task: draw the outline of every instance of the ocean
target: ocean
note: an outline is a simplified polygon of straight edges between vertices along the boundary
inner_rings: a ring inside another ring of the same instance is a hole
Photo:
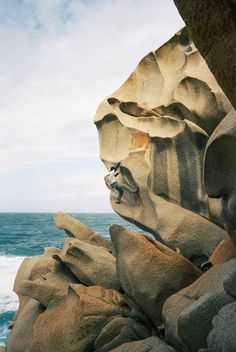
[[[18,300],[16,295],[12,290],[15,276],[20,265],[25,257],[38,255],[43,253],[45,247],[53,246],[61,248],[63,238],[67,237],[64,231],[57,229],[53,221],[53,213],[0,213],[0,345],[5,345],[7,335],[9,331],[7,328],[18,307]],[[140,231],[133,225],[125,221],[115,214],[101,214],[83,213],[79,214],[75,213],[69,215],[71,215],[90,227],[95,231],[101,234],[106,238],[109,238],[109,228],[111,224],[115,223],[123,226],[127,228]]]

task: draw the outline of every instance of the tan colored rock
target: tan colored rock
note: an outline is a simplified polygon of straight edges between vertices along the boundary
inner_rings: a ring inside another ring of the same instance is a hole
[[[111,352],[175,352],[176,350],[172,347],[168,345],[163,341],[160,338],[152,336],[154,337],[145,338],[147,339],[132,342],[128,342],[112,350]]]
[[[117,272],[120,282],[122,288],[141,308],[154,323],[158,327],[162,321],[161,317],[162,307],[165,301],[170,295],[184,287],[189,285],[201,275],[201,271],[185,258],[157,241],[154,241],[144,236],[133,231],[130,231],[118,225],[111,225],[110,232],[112,242],[116,252],[117,268]]]
[[[235,35],[236,31],[235,15],[236,11],[236,5],[235,0],[210,0],[206,1],[202,0],[197,1],[193,0],[188,1],[182,0],[174,0],[176,5],[188,28],[190,29],[192,38],[208,65],[217,80],[217,81],[236,109],[236,94],[235,90],[236,80],[236,72],[235,68],[236,62],[236,39]]]
[[[17,312],[13,320],[13,322],[17,319],[22,310],[25,305],[30,299],[35,297],[31,292],[32,285],[35,286],[37,278],[40,281],[45,281],[47,276],[51,273],[55,273],[55,277],[56,277],[60,280],[57,282],[61,282],[60,276],[67,277],[69,282],[76,282],[74,276],[65,268],[61,266],[63,265],[52,257],[60,253],[60,250],[54,247],[50,248],[46,248],[43,255],[34,257],[25,258],[20,267],[17,273],[14,284],[13,291],[18,295],[20,304]],[[47,294],[50,292],[46,291],[43,293]],[[42,284],[45,285],[46,281]]]
[[[80,282],[88,286],[95,285],[103,286],[104,288],[120,290],[120,284],[116,274],[116,260],[114,256],[110,253],[104,247],[98,246],[93,245],[87,242],[81,241],[75,238],[69,238],[64,240],[64,246],[62,251],[59,255],[59,257],[66,266],[77,278]]]
[[[57,267],[54,272],[50,272],[34,280],[23,280],[19,291],[22,296],[27,296],[36,300],[43,306],[46,307],[50,304],[51,301],[59,300],[65,298],[67,295],[68,288],[70,283],[78,283],[79,281],[62,263],[58,263]]]
[[[174,249],[178,247],[187,258],[210,256],[217,244],[225,237],[225,233],[218,225],[223,225],[220,215],[220,203],[214,202],[214,208],[203,187],[203,157],[207,141],[212,132],[229,111],[231,106],[184,28],[159,49],[145,56],[134,71],[123,85],[109,97],[102,102],[98,108],[95,120],[99,135],[100,149],[101,158],[108,169],[117,162],[121,162],[119,182],[139,187],[139,194],[125,192],[121,204],[115,204],[116,194],[112,191],[110,198],[113,209],[124,218],[152,233],[158,240],[162,239]]]
[[[224,263],[228,261],[233,258],[236,258],[236,247],[229,237],[227,237],[222,241],[221,241],[215,249],[211,256],[210,256],[209,260],[213,265],[216,264]]]
[[[29,348],[34,324],[38,317],[43,313],[44,309],[38,302],[31,298],[23,308],[8,338],[7,343],[7,347],[6,352],[24,352],[29,351]]]
[[[38,352],[51,351],[49,352],[68,351],[73,352],[94,350],[94,343],[98,351],[107,351],[106,344],[110,346],[109,352],[113,348],[117,347],[116,337],[119,336],[118,343],[122,343],[150,336],[148,330],[139,322],[140,314],[135,315],[134,311],[130,308],[123,296],[118,292],[111,290],[106,290],[101,287],[94,286],[90,287],[86,287],[82,285],[71,285],[66,299],[50,304],[45,312],[39,317],[34,325],[32,342],[31,343],[30,352]],[[107,329],[109,324],[114,320],[114,325],[109,327],[114,334],[110,334],[102,333],[103,329]],[[121,336],[122,325],[126,330],[129,326],[128,333]],[[123,319],[118,319],[121,315]]]
[[[189,286],[174,294],[168,298],[164,304],[162,314],[165,327],[165,338],[168,343],[179,348],[183,348],[178,333],[178,321],[182,313],[187,309],[191,311],[191,307],[195,304],[196,308],[201,307],[198,300],[205,295],[208,295],[211,302],[213,295],[224,292],[224,280],[228,277],[236,276],[236,259],[233,259],[228,262],[223,264],[217,264],[215,265]],[[197,324],[195,327],[197,335],[197,329],[201,330],[201,327],[197,328]],[[196,311],[194,307],[193,311],[194,315]],[[221,301],[217,300],[221,303]]]
[[[73,237],[86,242],[90,243],[94,245],[101,246],[105,248],[109,251],[111,251],[111,246],[109,242],[102,236],[96,233],[91,229],[87,226],[82,223],[78,220],[70,216],[65,214],[62,212],[57,212],[54,216],[54,221],[56,225],[59,229],[61,229],[65,230],[65,231],[69,237]]]

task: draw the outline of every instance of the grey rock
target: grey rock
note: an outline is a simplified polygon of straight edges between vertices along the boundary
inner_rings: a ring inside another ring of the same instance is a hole
[[[224,287],[223,283],[228,273],[232,272],[236,273],[236,259],[233,259],[228,262],[223,264],[218,264],[214,265],[211,269],[206,272],[192,284],[169,297],[164,304],[162,313],[164,324],[166,329],[165,334],[166,341],[170,344],[179,348],[183,347],[179,337],[177,329],[177,325],[179,317],[183,311],[189,307],[205,294],[214,294],[224,292]]]
[[[209,333],[207,341],[208,341],[208,347],[211,352],[232,352],[236,351],[236,333],[235,335],[236,327],[236,302],[227,305],[220,310],[218,314],[214,317],[212,322],[213,328],[211,332]]]
[[[207,347],[207,337],[212,328],[212,318],[217,314],[220,309],[229,303],[233,302],[233,298],[229,296],[224,292],[206,294],[201,297],[195,302],[183,311],[180,315],[177,324],[177,331],[183,345],[186,349],[193,352],[197,352],[200,348]]]

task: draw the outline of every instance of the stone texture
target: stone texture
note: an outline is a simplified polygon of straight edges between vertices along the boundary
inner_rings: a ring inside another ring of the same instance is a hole
[[[56,225],[59,229],[61,229],[65,230],[65,231],[69,237],[73,237],[86,242],[90,243],[94,245],[101,246],[105,248],[109,251],[111,251],[111,246],[109,242],[102,236],[96,233],[91,229],[89,227],[82,223],[78,220],[70,216],[65,214],[62,212],[57,212],[54,216],[54,221]]]
[[[7,345],[7,352],[24,352],[29,351],[29,348],[32,335],[32,330],[35,322],[39,316],[43,313],[44,309],[38,302],[31,298],[24,307],[21,312],[13,328],[11,333],[8,338]]]
[[[38,278],[34,280],[23,280],[20,287],[19,292],[22,296],[27,296],[36,300],[43,306],[46,307],[50,304],[51,301],[59,300],[63,298],[67,295],[68,288],[70,283],[78,283],[79,281],[62,263],[58,263],[58,265],[54,272],[51,272]]]
[[[201,275],[201,271],[185,258],[157,241],[153,241],[148,238],[133,231],[130,231],[118,225],[112,225],[110,229],[110,233],[113,245],[116,253],[117,267],[117,272],[122,289],[136,302],[154,323],[158,327],[161,322],[161,313],[163,304],[168,296],[178,291],[182,288],[189,285]]]
[[[233,297],[228,295],[224,292],[218,292],[216,293],[206,294],[201,297],[195,302],[184,310],[180,315],[178,319],[177,326],[178,335],[185,349],[195,352],[198,352],[200,348],[207,347],[207,337],[209,333],[212,329],[212,321],[213,317],[217,314],[220,309],[226,305],[234,301]]]
[[[178,33],[159,49],[146,55],[125,83],[99,106],[95,118],[95,122],[99,132],[100,152],[101,158],[108,169],[117,162],[121,162],[119,182],[125,183],[139,187],[139,194],[124,193],[121,204],[115,204],[116,194],[111,192],[111,203],[114,210],[124,218],[149,231],[159,240],[163,239],[166,243],[174,249],[178,247],[187,258],[202,257],[209,258],[216,245],[224,238],[225,233],[217,224],[223,226],[220,215],[220,202],[212,201],[207,195],[203,187],[203,157],[207,141],[213,131],[231,108],[230,104],[207,67],[185,29]]]
[[[92,245],[92,244],[73,238],[69,238],[64,240],[64,246],[62,252],[58,256],[61,260],[77,278],[80,282],[86,285],[98,285],[107,288],[119,290],[120,286],[116,273],[115,257],[104,248],[104,247]]]
[[[236,333],[235,335],[236,327],[236,302],[229,304],[222,308],[219,312],[213,319],[212,324],[213,324],[213,328],[208,337],[208,347],[210,352],[232,352],[236,350]]]
[[[235,277],[236,273],[236,259],[233,259],[228,262],[223,264],[217,264],[213,266],[210,270],[206,272],[198,279],[194,283],[169,297],[164,304],[162,314],[165,327],[165,333],[166,341],[172,345],[181,348],[183,347],[178,334],[178,321],[181,314],[187,308],[191,310],[191,305],[198,301],[202,296],[207,295],[213,295],[224,292],[224,286],[223,284],[226,277],[230,277],[231,275]]]
[[[216,78],[219,84],[236,109],[236,94],[235,90],[236,80],[236,23],[235,18],[236,8],[236,4],[234,0],[197,0],[199,1],[192,0],[188,1],[182,0],[174,0],[177,7],[187,26],[191,33],[191,36],[198,49],[206,61],[210,69]]]
[[[152,336],[143,340],[142,340],[131,342],[126,343],[112,350],[111,352],[175,352],[176,350],[172,347],[168,345],[163,341],[157,337]]]
[[[236,258],[236,247],[229,237],[227,237],[219,243],[212,254],[209,258],[209,260],[213,265],[215,264],[224,263],[228,261],[233,258]]]
[[[149,332],[142,324],[141,313],[136,314],[133,309],[121,294],[113,290],[106,290],[101,287],[94,286],[90,287],[86,287],[82,285],[71,285],[68,292],[66,299],[50,304],[45,312],[39,317],[34,325],[32,343],[31,342],[30,352],[42,352],[46,351],[55,352],[63,352],[68,351],[72,352],[83,351],[91,351],[95,350],[105,352],[113,349],[119,344],[129,341],[146,338],[150,336]]]

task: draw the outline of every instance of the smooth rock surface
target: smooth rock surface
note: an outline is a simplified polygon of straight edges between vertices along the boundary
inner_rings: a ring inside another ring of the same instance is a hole
[[[116,274],[116,260],[114,256],[103,247],[99,246],[93,245],[87,242],[81,241],[75,238],[69,238],[64,240],[64,246],[61,253],[58,256],[62,261],[68,268],[77,278],[80,282],[86,285],[97,285],[105,287],[104,288],[120,290],[120,284]]]
[[[222,223],[220,212],[220,203],[216,203],[216,208],[212,214],[211,201],[208,197],[203,187],[203,157],[207,141],[212,132],[227,114],[231,106],[202,58],[196,49],[185,29],[178,33],[159,49],[150,53],[142,59],[138,66],[123,85],[109,97],[102,102],[98,108],[95,118],[95,123],[98,128],[101,158],[107,169],[121,161],[120,173],[118,181],[139,188],[139,194],[125,192],[120,205],[115,203],[117,195],[112,191],[110,198],[113,209],[124,218],[149,231],[159,240],[163,239],[173,249],[179,248],[183,255],[189,258],[203,257],[208,258],[216,246],[225,236],[225,232],[217,225]]]
[[[122,289],[136,302],[154,323],[158,327],[161,322],[161,314],[163,304],[168,297],[182,288],[189,285],[199,277],[202,273],[200,270],[185,258],[159,242],[150,239],[133,231],[130,231],[118,225],[112,225],[110,228],[110,233],[113,245],[116,253],[117,267],[117,274],[119,278]]]
[[[105,248],[109,251],[111,251],[111,246],[109,242],[102,236],[96,233],[91,229],[89,227],[82,223],[78,220],[70,216],[65,214],[62,212],[57,212],[54,216],[54,221],[56,225],[59,229],[61,229],[65,230],[65,231],[69,237],[73,237],[86,242],[90,243],[94,245],[101,246]]]

